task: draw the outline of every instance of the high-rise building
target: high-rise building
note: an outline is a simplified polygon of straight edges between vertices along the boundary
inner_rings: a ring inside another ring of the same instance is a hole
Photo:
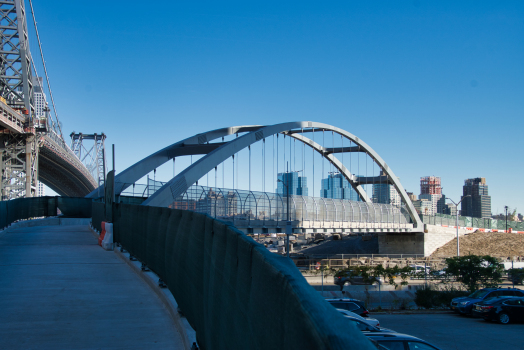
[[[426,199],[431,203],[431,207],[430,212],[426,215],[433,215],[437,213],[441,213],[443,209],[442,197],[441,178],[433,176],[427,176],[420,179],[421,194],[419,195],[419,199]]]
[[[413,205],[417,212],[417,213],[425,215],[433,215],[431,214],[432,208],[432,204],[429,200],[425,199],[421,199],[413,202]]]
[[[284,196],[288,194],[288,189],[290,195],[297,195],[308,196],[307,179],[306,177],[298,176],[298,172],[288,172],[284,173],[278,173],[277,178],[277,193]],[[286,187],[289,186],[289,189]]]
[[[40,197],[45,196],[45,188],[43,183],[39,181],[38,183],[37,196]]]
[[[482,218],[491,218],[491,198],[488,194],[488,186],[485,178],[472,178],[470,179],[466,179],[463,188],[463,193],[461,207],[461,215],[466,216]],[[463,197],[467,195],[471,197]]]
[[[401,202],[400,196],[393,185],[384,183],[382,184],[372,184],[372,199],[373,203],[379,203],[390,204],[400,206]]]
[[[413,202],[417,200],[418,200],[417,196],[412,192],[406,192],[411,201]]]
[[[357,193],[349,183],[349,182],[342,174],[337,172],[338,173],[329,173],[328,178],[321,180],[321,197],[325,198],[342,199],[346,199],[354,201],[358,201],[361,199]]]
[[[455,216],[457,212],[457,207],[453,204],[448,204],[450,203],[446,204],[445,205],[443,209],[443,214],[451,215]]]
[[[47,106],[46,97],[42,89],[43,85],[43,78],[41,77],[33,77],[34,104],[36,117],[38,118],[46,116],[44,110]]]
[[[446,206],[446,197],[443,193],[441,197],[437,202],[437,213],[444,214],[445,214],[444,210]]]
[[[428,177],[423,177],[420,179],[421,193],[422,194],[442,194],[441,182],[441,178],[440,177],[430,176],[426,176]]]

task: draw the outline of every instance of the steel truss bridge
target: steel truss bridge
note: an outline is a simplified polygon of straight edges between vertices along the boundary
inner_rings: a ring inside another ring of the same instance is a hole
[[[56,123],[49,116],[50,110],[46,104],[42,111],[36,109],[35,90],[43,95],[43,88],[39,79],[33,80],[36,70],[29,47],[26,12],[23,0],[5,0],[0,2],[0,32],[1,36],[0,67],[0,200],[7,200],[22,197],[31,197],[37,195],[38,182],[40,181],[62,196],[85,196],[103,183],[104,176],[99,176],[101,164],[106,161],[96,158],[97,169],[86,167],[79,158],[79,153],[71,150],[63,139],[59,121],[55,113]],[[38,33],[35,20],[35,28],[38,39]]]
[[[202,188],[196,190],[197,194],[193,194],[199,179],[218,167],[223,162],[235,156],[240,150],[250,149],[253,144],[260,142],[273,135],[284,135],[300,142],[312,149],[331,164],[349,183],[360,198],[359,202],[328,200],[309,197],[291,196],[290,214],[294,215],[295,227],[355,229],[410,231],[419,232],[423,230],[423,225],[412,203],[400,182],[386,162],[368,145],[356,136],[342,129],[323,123],[305,121],[284,123],[266,126],[256,125],[227,127],[195,135],[166,147],[143,159],[115,176],[115,191],[117,195],[124,193],[139,180],[165,163],[178,157],[192,155],[203,156],[183,170],[156,190],[141,205],[175,207],[196,210],[197,201],[208,201],[210,214],[225,219],[229,216],[233,216],[233,221],[239,226],[268,228],[272,226],[276,228],[281,227],[285,210],[276,208],[286,208],[286,201],[281,198],[269,198],[269,194],[265,193],[256,195],[252,192],[241,195],[238,190],[219,194],[217,190]],[[361,153],[369,157],[380,169],[380,176],[356,176],[335,156],[343,153]],[[393,186],[402,201],[400,205],[383,204],[374,203],[364,190],[363,185],[381,184]],[[351,143],[349,147],[326,147],[314,141],[314,133],[330,131]],[[234,214],[219,206],[220,201],[228,204]],[[103,187],[98,191],[93,191],[88,197],[96,198],[98,193],[103,193]],[[225,136],[236,135],[231,141],[225,141]],[[239,224],[242,219],[247,225]],[[258,204],[265,209],[258,210]]]
[[[34,195],[36,190],[38,179],[59,194],[65,196],[84,196],[99,186],[91,173],[69,147],[61,137],[52,130],[44,133],[36,131],[34,127],[23,127],[28,124],[28,120],[0,100],[0,128],[3,128],[0,138],[2,142],[0,148],[3,156],[0,165],[2,173],[2,199],[8,199]]]

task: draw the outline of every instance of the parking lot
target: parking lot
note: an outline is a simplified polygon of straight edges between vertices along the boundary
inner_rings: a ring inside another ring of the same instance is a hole
[[[390,328],[398,332],[415,336],[423,339],[439,347],[444,350],[453,349],[473,349],[477,350],[490,349],[524,349],[524,323],[503,325],[493,322],[487,322],[482,319],[462,316],[453,313],[423,314],[390,314],[372,313],[370,316],[378,319],[382,327]]]

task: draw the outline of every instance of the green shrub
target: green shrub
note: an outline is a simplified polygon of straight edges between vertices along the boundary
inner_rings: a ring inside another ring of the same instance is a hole
[[[447,286],[442,289],[436,289],[430,286],[426,286],[416,290],[414,302],[420,307],[429,308],[449,307],[452,299],[456,297],[466,296],[470,294],[468,291],[464,290],[451,286]]]

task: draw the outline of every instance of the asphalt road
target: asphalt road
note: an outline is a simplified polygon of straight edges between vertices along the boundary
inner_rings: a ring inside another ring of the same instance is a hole
[[[487,322],[482,319],[462,316],[451,313],[446,314],[424,314],[418,315],[414,314],[408,315],[398,314],[372,314],[371,317],[377,318],[380,322],[381,326],[403,333],[418,337],[427,341],[444,350],[459,349],[489,350],[500,349],[524,349],[524,323],[503,325],[495,322]]]

